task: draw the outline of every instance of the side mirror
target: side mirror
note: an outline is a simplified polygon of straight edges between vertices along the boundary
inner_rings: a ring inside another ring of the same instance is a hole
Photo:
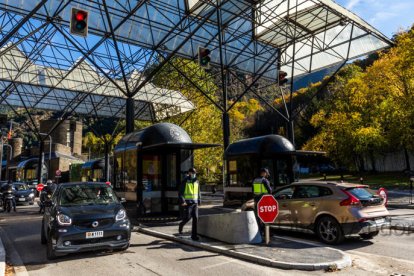
[[[119,199],[121,203],[126,203],[126,199],[125,198],[121,198]]]

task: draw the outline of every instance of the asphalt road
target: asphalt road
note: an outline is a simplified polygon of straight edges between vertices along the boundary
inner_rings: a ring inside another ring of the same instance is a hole
[[[18,212],[8,214],[0,213],[0,234],[6,247],[8,261],[13,265],[17,275],[51,275],[55,276],[78,275],[196,275],[313,275],[325,275],[325,272],[306,272],[291,270],[280,270],[234,259],[210,252],[160,239],[134,232],[131,239],[131,246],[126,252],[92,252],[65,256],[51,262],[46,259],[46,247],[40,244],[40,233],[41,215],[37,214],[38,208],[34,207],[18,207]],[[354,266],[346,270],[334,273],[341,275],[367,275],[368,272],[376,274],[391,275],[414,275],[414,233],[407,235],[383,234],[373,241],[351,240],[338,247],[352,255]],[[276,231],[274,234],[312,243],[318,243],[314,236]]]
[[[31,207],[18,207],[18,212],[8,214],[0,213],[0,234],[5,244],[9,262],[13,264],[17,275],[50,275],[69,276],[95,275],[203,275],[286,275],[286,271],[258,265],[223,256],[218,254],[179,244],[149,236],[133,232],[130,247],[126,252],[95,252],[64,256],[52,262],[46,259],[46,247],[40,244],[40,235],[41,215],[37,214],[37,208]],[[301,271],[289,271],[294,275],[302,275]]]

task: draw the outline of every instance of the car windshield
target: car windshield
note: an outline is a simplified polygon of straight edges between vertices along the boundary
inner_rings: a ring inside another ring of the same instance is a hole
[[[370,189],[362,188],[351,188],[346,190],[351,193],[353,195],[360,200],[368,200],[374,197],[374,193],[369,190]]]
[[[16,191],[20,191],[27,190],[29,189],[27,185],[25,184],[15,184],[13,185]]]
[[[80,184],[67,186],[62,188],[60,195],[60,200],[59,204],[62,206],[87,205],[116,203],[118,201],[113,191],[108,185],[104,184],[86,184]]]

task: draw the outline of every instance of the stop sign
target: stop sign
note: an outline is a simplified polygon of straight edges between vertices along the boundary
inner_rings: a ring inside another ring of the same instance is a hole
[[[40,183],[41,184],[38,184],[36,188],[38,192],[39,190],[39,192],[42,191],[44,188],[44,184]]]
[[[275,198],[271,195],[263,195],[257,204],[257,214],[263,223],[273,223],[276,218],[278,215],[279,210],[278,203]]]
[[[386,206],[387,206],[388,200],[388,194],[386,189],[384,188],[380,188],[378,191],[379,196],[380,196],[384,199],[385,205]]]

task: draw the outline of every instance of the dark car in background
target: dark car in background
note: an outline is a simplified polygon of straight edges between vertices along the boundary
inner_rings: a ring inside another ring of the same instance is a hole
[[[27,184],[18,182],[14,182],[16,183],[12,183],[14,189],[15,195],[16,204],[19,205],[23,205],[21,204],[27,205],[25,204],[33,205],[34,203],[34,199],[35,195],[33,191],[29,188]]]
[[[32,190],[37,197],[39,194],[39,192],[37,190],[38,181],[37,179],[35,180],[30,180],[26,182],[26,183],[31,190]]]
[[[46,202],[46,209],[42,220],[41,237],[42,244],[47,244],[47,256],[49,260],[65,254],[85,251],[110,249],[115,250],[125,250],[129,247],[129,243],[131,232],[131,225],[125,210],[110,185],[104,183],[90,182],[83,182],[81,183],[68,183],[60,184],[55,191],[50,201]]]

